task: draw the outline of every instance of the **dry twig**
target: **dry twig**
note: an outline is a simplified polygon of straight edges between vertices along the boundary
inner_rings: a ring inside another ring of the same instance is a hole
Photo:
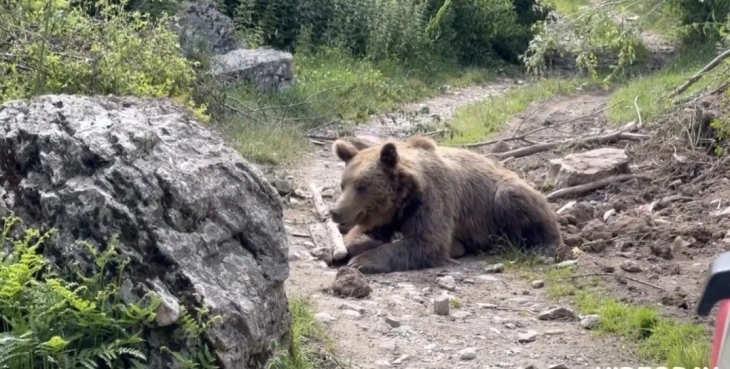
[[[557,199],[573,195],[581,194],[587,192],[608,186],[612,183],[617,182],[626,181],[637,177],[633,174],[623,174],[581,185],[560,189],[548,194],[546,197],[548,201],[553,201]]]
[[[528,156],[533,154],[547,151],[563,145],[572,146],[595,143],[607,143],[622,140],[640,141],[652,137],[648,135],[629,133],[620,131],[611,134],[600,136],[580,138],[548,143],[541,143],[501,153],[490,154],[500,159],[511,157],[515,157],[516,158]]]
[[[347,250],[345,247],[342,235],[339,230],[336,224],[327,216],[328,212],[318,188],[313,182],[309,182],[309,187],[316,210],[321,220],[324,220],[326,229],[330,239],[332,248],[332,255],[334,260],[340,260],[347,256]],[[312,234],[313,240],[317,236]]]
[[[668,292],[667,290],[659,286],[630,277],[622,274],[606,273],[587,273],[589,274],[584,274],[566,277],[562,279],[573,279],[589,277],[594,276],[611,276],[615,277],[622,278],[638,283],[646,286],[651,287],[664,292]]]
[[[670,96],[675,96],[680,94],[686,90],[695,83],[700,80],[702,76],[710,71],[719,65],[724,60],[730,56],[730,48],[719,55],[704,67],[697,73],[693,76],[688,79],[685,83],[674,91]]]

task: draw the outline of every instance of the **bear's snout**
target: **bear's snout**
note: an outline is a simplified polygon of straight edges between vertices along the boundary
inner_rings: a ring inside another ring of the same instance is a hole
[[[341,223],[343,222],[342,217],[342,211],[336,208],[331,208],[329,211],[331,219],[334,223]]]

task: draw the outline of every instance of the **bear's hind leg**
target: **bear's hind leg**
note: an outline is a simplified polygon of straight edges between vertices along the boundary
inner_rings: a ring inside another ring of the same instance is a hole
[[[515,246],[519,246],[549,256],[553,255],[562,242],[560,230],[555,214],[542,194],[523,185],[508,182],[500,184],[495,194],[493,213],[494,220],[498,231]]]

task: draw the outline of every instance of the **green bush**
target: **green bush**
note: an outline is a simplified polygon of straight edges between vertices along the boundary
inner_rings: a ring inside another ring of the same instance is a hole
[[[201,113],[205,106],[196,106],[192,98],[196,79],[194,64],[181,56],[177,35],[166,27],[167,16],[163,14],[154,21],[147,15],[137,11],[129,13],[123,11],[127,1],[113,3],[108,0],[96,0],[97,15],[93,18],[80,8],[72,6],[67,0],[0,1],[0,71],[0,102],[50,93],[133,95],[155,97],[171,97]],[[206,118],[200,113],[199,118]]]
[[[83,242],[95,265],[95,273],[88,275],[72,265],[59,270],[38,253],[53,232],[42,233],[35,229],[26,230],[23,237],[13,235],[22,233],[16,228],[17,218],[1,218],[0,250],[11,250],[0,259],[0,361],[0,368],[16,369],[117,368],[139,368],[146,359],[143,335],[155,320],[155,313],[160,301],[155,295],[145,296],[140,304],[131,304],[120,301],[120,277],[128,261],[120,259],[116,253],[116,239],[111,240],[102,254],[92,246]],[[201,343],[200,336],[206,324],[194,320],[183,307],[179,327],[172,333],[188,341],[189,357],[162,347],[163,351],[185,368],[216,367],[207,347]],[[103,277],[110,270],[115,270],[117,279],[110,282]]]
[[[483,65],[498,58],[517,63],[518,56],[524,52],[531,37],[530,25],[546,17],[546,12],[539,7],[534,0],[465,0],[453,2],[449,0],[295,0],[217,0],[223,5],[223,10],[236,19],[236,24],[243,36],[252,45],[263,44],[296,52],[296,47],[301,36],[305,35],[315,48],[321,46],[344,47],[358,57],[367,57],[374,60],[390,59],[422,63],[425,57],[435,54],[455,58],[465,65]]]
[[[686,29],[686,36],[685,41],[693,43],[697,42],[718,41],[721,33],[720,28],[727,20],[730,15],[730,0],[671,0],[669,3],[669,9],[676,13],[680,22]]]

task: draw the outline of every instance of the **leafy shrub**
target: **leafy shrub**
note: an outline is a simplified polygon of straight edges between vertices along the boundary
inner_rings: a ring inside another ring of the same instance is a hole
[[[42,234],[36,229],[26,229],[24,237],[12,237],[20,232],[15,228],[18,218],[1,218],[0,250],[9,251],[0,260],[0,368],[16,369],[37,368],[139,368],[146,359],[143,335],[155,318],[155,312],[161,301],[155,296],[145,296],[139,305],[120,302],[120,279],[110,283],[103,278],[108,270],[115,269],[117,274],[122,274],[129,259],[120,259],[116,253],[116,239],[111,240],[102,254],[92,246],[83,242],[95,263],[96,274],[86,275],[72,266],[61,271],[39,254],[39,250],[52,234],[53,230]],[[213,367],[213,360],[206,346],[201,346],[200,336],[207,323],[193,320],[187,310],[181,308],[181,328],[173,332],[190,341],[188,346],[198,357],[193,360],[163,347],[183,367]]]
[[[431,54],[456,58],[464,64],[473,65],[482,65],[496,58],[516,62],[531,38],[531,25],[546,16],[546,11],[542,9],[532,0],[377,0],[350,1],[346,0],[219,0],[227,13],[235,18],[240,31],[251,45],[264,44],[278,48],[295,50],[299,38],[304,32],[314,47],[339,46],[347,49],[357,56],[378,60],[389,59],[420,62]]]
[[[720,28],[726,21],[730,15],[730,0],[707,0],[703,1],[695,0],[671,0],[668,7],[675,12],[678,16],[680,23],[686,27],[686,42],[696,42],[717,41],[721,33]]]
[[[96,16],[92,17],[79,7],[74,7],[66,0],[0,1],[0,64],[0,102],[50,93],[107,94],[174,98],[201,113],[205,107],[197,107],[193,100],[193,93],[196,77],[193,63],[181,56],[177,36],[166,27],[167,17],[164,13],[154,22],[149,16],[138,11],[128,13],[124,11],[126,0],[113,3],[109,0],[95,0]]]

